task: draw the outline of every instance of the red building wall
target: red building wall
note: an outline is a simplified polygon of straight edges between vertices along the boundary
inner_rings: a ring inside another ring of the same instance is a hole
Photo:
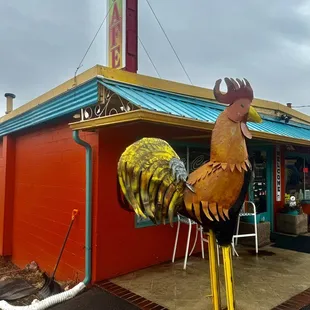
[[[9,148],[11,152],[14,150],[13,188],[14,194],[11,233],[7,234],[12,237],[12,261],[22,268],[33,260],[37,262],[41,269],[50,273],[53,269],[71,218],[72,209],[79,209],[80,213],[74,225],[56,275],[57,280],[76,279],[82,280],[84,276],[85,202],[85,149],[74,142],[71,130],[66,119],[62,124],[53,124],[18,134],[14,137],[14,147]],[[162,127],[131,126],[125,130],[121,128],[102,131],[99,135],[95,133],[81,133],[81,138],[89,142],[93,148],[93,249],[93,282],[123,274],[171,259],[175,239],[176,227],[172,229],[169,225],[136,229],[134,223],[134,214],[122,210],[118,203],[116,193],[116,165],[122,151],[140,135],[163,136],[182,134],[182,129],[169,129]],[[177,257],[184,256],[188,226],[181,228]],[[0,173],[3,168],[3,160],[0,156]],[[0,182],[0,194],[4,187]]]
[[[0,142],[0,201],[3,199],[4,195],[4,166],[3,149],[3,144],[4,143]],[[2,223],[1,219],[0,218],[0,223]],[[1,215],[1,211],[0,213]],[[1,205],[1,202],[0,203]]]
[[[78,209],[80,213],[73,227],[56,275],[58,279],[76,278],[83,279],[84,273],[85,189],[85,149],[77,144],[72,137],[72,131],[68,126],[66,121],[62,124],[36,129],[31,132],[20,134],[16,137],[15,192],[13,223],[13,240],[12,259],[14,263],[21,267],[34,260],[39,264],[41,269],[49,272],[53,269],[70,222],[72,209]],[[82,133],[80,137],[87,140],[94,148],[95,166],[97,161],[97,148],[98,144],[97,133]]]
[[[3,151],[3,144],[4,143],[0,142],[0,176],[2,176],[3,176],[4,172],[4,168]],[[0,197],[3,197],[4,193],[4,187],[3,180],[5,180],[1,177],[0,178]]]
[[[138,136],[167,136],[170,132],[173,136],[172,130],[163,126],[159,127],[133,126],[131,127],[123,127],[101,131],[99,139],[99,165],[98,204],[96,228],[97,234],[96,246],[97,250],[95,259],[97,263],[94,272],[94,281],[98,281],[116,276],[163,262],[171,260],[176,232],[176,225],[172,229],[169,224],[142,228],[135,228],[134,214],[124,211],[119,205],[116,192],[117,180],[117,163],[120,156],[127,146],[135,141]],[[188,227],[187,225],[182,225],[180,233],[177,257],[184,256]],[[200,249],[200,243],[198,242],[197,249]],[[192,243],[194,239],[194,234],[192,234]]]
[[[13,211],[14,189],[15,153],[15,142],[13,137],[9,136],[5,136],[2,140],[2,144],[1,151],[2,154],[0,180],[1,187],[0,192],[0,255],[7,256],[11,254],[12,250],[12,223]]]

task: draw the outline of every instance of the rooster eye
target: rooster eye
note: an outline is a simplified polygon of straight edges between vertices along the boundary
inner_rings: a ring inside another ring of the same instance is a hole
[[[244,104],[241,104],[241,107],[244,108]]]

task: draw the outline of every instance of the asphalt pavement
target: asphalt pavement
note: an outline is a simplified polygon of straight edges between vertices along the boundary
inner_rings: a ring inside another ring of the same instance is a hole
[[[124,300],[105,291],[97,287],[93,287],[88,290],[83,292],[79,295],[70,300],[67,301],[61,304],[56,305],[50,308],[52,310],[113,310],[134,310],[141,309]]]

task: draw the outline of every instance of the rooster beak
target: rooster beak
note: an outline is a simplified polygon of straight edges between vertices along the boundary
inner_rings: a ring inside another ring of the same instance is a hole
[[[254,107],[250,106],[249,110],[248,115],[247,121],[249,122],[258,123],[262,123],[262,119]]]

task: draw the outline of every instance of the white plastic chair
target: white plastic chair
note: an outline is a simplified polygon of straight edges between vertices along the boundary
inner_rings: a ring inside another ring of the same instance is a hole
[[[256,255],[258,252],[258,242],[257,227],[257,223],[256,219],[257,217],[256,208],[255,204],[251,201],[245,201],[240,211],[237,223],[236,233],[233,237],[232,248],[233,246],[233,255],[235,255],[239,256],[235,248],[238,242],[238,238],[251,237],[255,237],[255,243]],[[253,216],[254,218],[254,233],[246,234],[239,234],[240,218],[243,217],[247,217],[249,216]],[[252,206],[252,212],[244,210],[246,205]]]
[[[189,225],[185,255],[183,269],[186,270],[188,256],[191,256],[196,245],[198,238],[198,232],[200,235],[200,239],[202,255],[203,260],[205,258],[204,253],[204,242],[208,242],[208,239],[204,238],[203,235],[203,228],[195,222],[192,220],[186,217],[179,214],[177,216],[178,220],[178,224],[177,229],[176,236],[173,253],[172,260],[173,263],[175,260],[176,251],[178,242],[180,226],[181,223]],[[196,226],[196,232],[195,239],[194,243],[190,252],[189,253],[189,248],[192,226]],[[219,265],[219,250],[217,246],[218,263]]]

